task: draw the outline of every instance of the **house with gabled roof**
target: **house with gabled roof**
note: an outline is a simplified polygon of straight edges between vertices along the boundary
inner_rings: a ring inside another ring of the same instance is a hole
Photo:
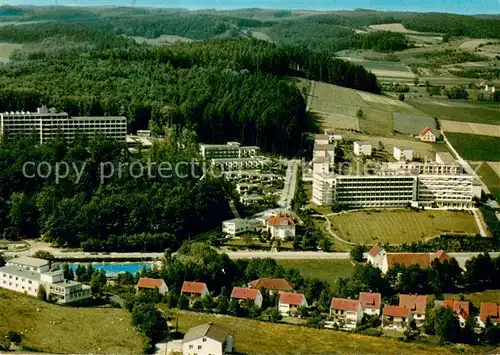
[[[372,316],[373,315],[380,316],[381,308],[382,304],[381,299],[381,294],[379,293],[364,292],[360,292],[359,296],[359,300],[364,314]]]
[[[191,328],[186,332],[182,341],[182,350],[184,355],[205,354],[221,355],[234,352],[234,337],[228,330],[211,322]]]
[[[476,320],[479,327],[484,328],[488,319],[490,320],[492,324],[500,325],[500,305],[496,303],[481,302],[480,307],[480,313]]]
[[[184,281],[182,286],[181,293],[186,295],[191,298],[203,297],[204,296],[209,293],[208,289],[206,284],[202,282],[196,282]]]
[[[380,269],[382,268],[382,264],[383,264],[386,253],[379,243],[375,245],[368,251],[367,256],[367,262]]]
[[[443,301],[443,306],[452,310],[457,316],[459,320],[460,325],[462,328],[465,327],[465,324],[470,315],[470,302],[468,301],[461,301],[450,299],[448,299]]]
[[[404,331],[408,327],[410,323],[413,319],[413,315],[410,309],[405,307],[397,306],[392,306],[391,305],[383,307],[382,324],[382,328],[388,330],[400,331]]]
[[[291,216],[279,214],[271,217],[267,221],[267,230],[272,238],[278,238],[282,240],[288,237],[294,237],[296,232],[295,222]]]
[[[166,284],[163,279],[157,279],[153,278],[141,277],[138,282],[136,286],[136,291],[151,289],[157,289],[159,293],[159,294],[164,295],[168,292],[168,288]]]
[[[427,300],[428,302],[427,296],[421,295],[410,295],[400,294],[399,301],[399,306],[406,308],[410,310],[413,318],[418,325],[422,325],[425,319],[426,312],[427,308]]]
[[[284,279],[272,278],[259,278],[259,279],[252,281],[248,283],[248,287],[254,289],[260,290],[261,289],[265,289],[271,293],[282,292],[293,292],[294,290],[292,286],[289,282]]]
[[[425,129],[419,134],[419,138],[421,141],[428,142],[436,142],[436,136],[429,127],[425,127]]]
[[[442,250],[439,250],[435,253],[385,253],[380,270],[385,274],[392,268],[396,265],[400,265],[406,267],[417,265],[422,269],[426,269],[430,267],[433,260],[438,259],[441,263],[447,260],[451,259],[447,253]]]
[[[308,307],[308,304],[304,294],[295,293],[287,292],[281,292],[278,305],[278,310],[282,316],[293,316],[298,315],[298,307]]]
[[[333,298],[331,303],[330,310],[330,317],[334,324],[335,324],[341,329],[350,330],[354,330],[361,321],[363,317],[363,311],[360,300],[345,299],[339,298]]]
[[[246,301],[248,300],[253,301],[256,306],[260,308],[262,307],[263,298],[261,293],[260,290],[240,287],[234,287],[231,294],[230,298],[232,299],[236,299],[240,301]]]

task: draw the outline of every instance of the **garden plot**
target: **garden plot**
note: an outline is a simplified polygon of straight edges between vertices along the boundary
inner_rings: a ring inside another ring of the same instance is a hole
[[[449,132],[462,133],[480,135],[491,136],[496,137],[500,137],[500,125],[496,125],[476,123],[465,122],[459,121],[455,121],[441,120],[441,126],[444,132]]]

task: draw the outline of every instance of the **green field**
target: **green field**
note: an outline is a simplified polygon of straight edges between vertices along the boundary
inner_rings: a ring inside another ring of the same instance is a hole
[[[401,244],[405,242],[413,242],[422,241],[428,238],[433,237],[442,233],[466,233],[475,235],[479,232],[473,215],[465,212],[439,211],[426,211],[416,212],[405,210],[390,210],[388,211],[370,211],[346,213],[329,217],[332,223],[332,229],[336,233],[343,239],[360,244],[372,245],[378,242],[382,243],[397,244]]]
[[[22,44],[6,43],[0,43],[0,62],[3,61],[8,61],[12,52],[17,49],[21,49],[23,46]]]
[[[325,329],[316,329],[291,325],[270,323],[234,317],[181,311],[173,311],[178,317],[179,332],[185,332],[192,327],[209,322],[226,328],[234,334],[235,349],[238,353],[253,354],[378,354],[423,354],[450,354],[453,352],[448,348],[424,344],[405,343],[392,339],[372,337]],[[164,306],[162,307],[167,313],[172,311]]]
[[[43,302],[31,297],[0,289],[0,341],[4,343],[4,336],[10,331],[23,332],[21,345],[27,350],[31,351],[53,353],[95,353],[138,354],[142,353],[145,341],[144,337],[131,326],[131,314],[124,309],[84,308],[75,308],[58,306]]]
[[[489,124],[500,124],[500,106],[497,105],[493,106],[487,106],[479,104],[476,105],[470,104],[455,103],[451,100],[447,100],[443,101],[436,101],[442,104],[437,104],[430,101],[426,102],[420,101],[410,101],[409,103],[414,107],[431,116],[439,119]]]
[[[482,163],[480,168],[476,172],[483,182],[488,188],[492,194],[500,202],[500,176],[495,172],[490,164],[486,163]],[[500,164],[493,163],[494,166],[500,166]]]
[[[351,260],[338,259],[329,259],[323,260],[320,259],[316,260],[277,260],[278,264],[286,268],[293,268],[299,270],[302,276],[309,278],[317,278],[328,282],[333,285],[338,278],[345,278],[350,277],[354,270],[354,266]]]
[[[449,141],[457,151],[463,159],[474,161],[500,161],[500,138],[496,137],[449,132],[445,134]]]

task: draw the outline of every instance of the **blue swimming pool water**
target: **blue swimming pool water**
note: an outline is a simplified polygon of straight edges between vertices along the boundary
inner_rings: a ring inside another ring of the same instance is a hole
[[[108,276],[115,275],[122,272],[129,272],[132,274],[139,272],[142,268],[151,269],[152,263],[148,262],[142,263],[135,263],[91,263],[94,269],[104,270]],[[70,267],[75,271],[78,264],[70,264]],[[89,263],[84,263],[82,264],[86,265]]]

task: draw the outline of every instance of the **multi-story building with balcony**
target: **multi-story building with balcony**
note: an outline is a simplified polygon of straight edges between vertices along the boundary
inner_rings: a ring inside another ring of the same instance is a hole
[[[21,111],[0,113],[0,135],[6,135],[8,139],[13,139],[17,136],[22,135],[35,135],[40,145],[43,144],[57,137],[63,137],[68,141],[72,141],[77,134],[91,136],[97,134],[101,135],[107,138],[123,142],[126,140],[127,126],[126,118],[121,116],[115,117],[108,116],[98,117],[69,117],[68,113],[62,112],[57,113],[55,108],[47,109],[44,105],[35,112]]]
[[[260,148],[256,146],[241,146],[241,144],[237,142],[229,142],[226,144],[200,144],[200,152],[203,159],[207,160],[214,159],[249,158],[254,157],[260,152]]]

